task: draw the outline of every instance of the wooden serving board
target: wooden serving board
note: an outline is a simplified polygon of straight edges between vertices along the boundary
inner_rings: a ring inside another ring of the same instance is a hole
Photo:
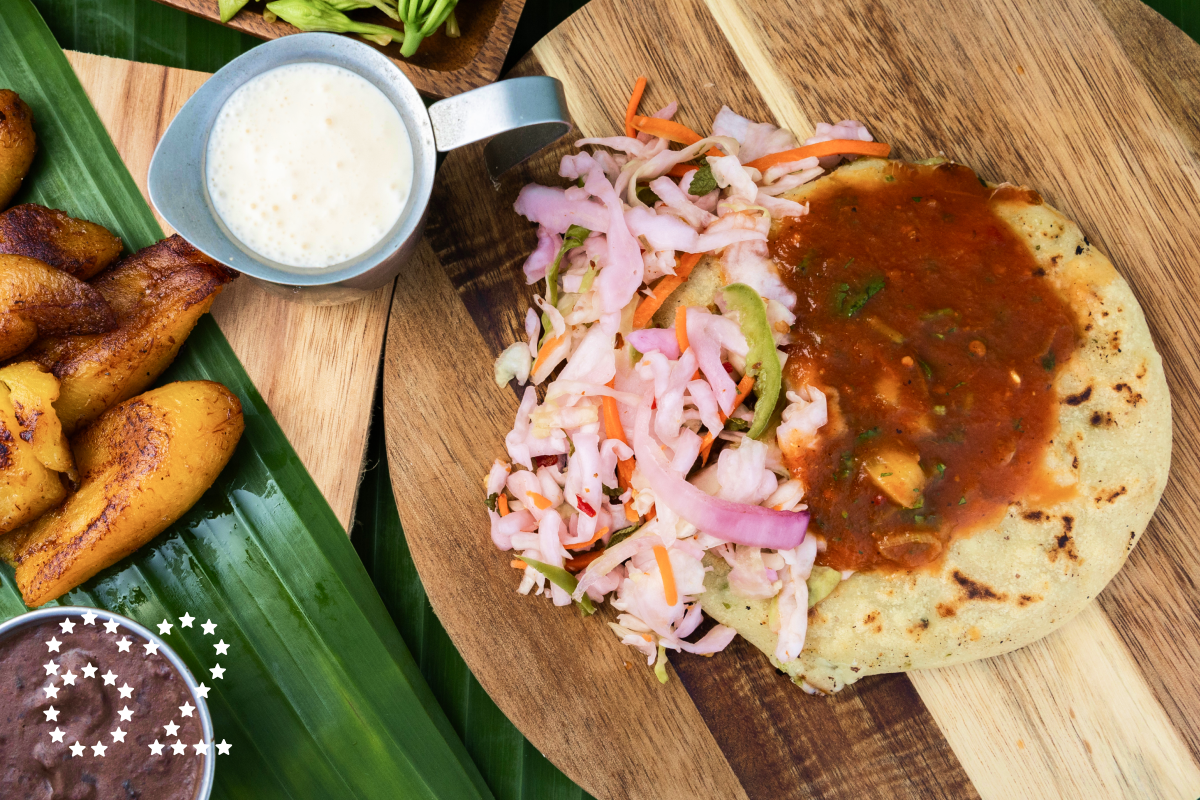
[[[407,538],[434,609],[486,690],[543,753],[599,798],[1089,798],[1195,798],[1200,796],[1200,605],[1195,578],[1200,570],[1200,321],[1200,47],[1135,0],[852,0],[798,4],[769,0],[595,0],[537,45],[518,70],[563,79],[578,134],[614,135],[636,76],[649,76],[644,110],[678,99],[681,122],[705,131],[722,103],[752,118],[773,120],[805,138],[817,120],[861,119],[903,159],[944,153],[993,179],[1029,184],[1081,225],[1132,283],[1155,333],[1173,393],[1176,432],[1172,477],[1155,520],[1124,568],[1096,602],[1058,632],[1013,654],[954,667],[865,679],[832,698],[806,696],[741,639],[713,659],[672,655],[672,680],[664,686],[605,628],[611,609],[590,618],[515,594],[518,577],[488,538],[480,483],[512,423],[518,397],[491,380],[493,357],[518,338],[532,291],[519,272],[536,234],[511,208],[518,189],[530,179],[553,183],[564,144],[490,185],[478,149],[451,153],[439,175],[420,264],[399,278],[392,308],[384,372],[385,419],[393,486]]]
[[[392,287],[388,286],[353,304],[331,307],[296,305],[270,294],[249,279],[241,278],[224,291],[214,304],[213,315],[259,391],[343,526],[349,530],[362,467]],[[208,74],[68,51],[67,57],[142,193],[146,196],[146,176],[155,145],[179,109],[207,78]],[[174,232],[160,216],[158,221],[168,235]]]
[[[380,46],[355,36],[356,40],[364,42],[382,52],[394,61],[422,94],[438,98],[444,98],[491,83],[498,78],[526,0],[461,0],[455,11],[462,34],[455,39],[445,36],[443,28],[426,38],[413,56],[404,59],[400,53],[404,26],[375,9],[356,10],[352,15],[356,20],[397,29],[397,37],[388,45]],[[266,40],[296,33],[300,30],[279,18],[270,22],[264,17],[265,3],[257,2],[248,4],[224,25]],[[162,3],[215,22],[220,22],[218,0],[157,0]]]

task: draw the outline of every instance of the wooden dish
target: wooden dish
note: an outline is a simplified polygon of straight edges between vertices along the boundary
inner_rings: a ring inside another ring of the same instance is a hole
[[[448,38],[441,29],[423,41],[417,53],[406,59],[400,56],[402,26],[374,8],[352,12],[355,19],[398,29],[398,38],[385,47],[368,43],[388,56],[401,68],[422,94],[435,98],[449,97],[493,82],[497,80],[526,0],[461,0],[456,9],[462,35],[456,38]],[[263,39],[274,39],[300,31],[282,20],[270,23],[261,16],[267,0],[258,0],[249,3],[225,25]],[[220,22],[217,0],[157,0],[162,3],[215,22]]]
[[[832,698],[806,696],[741,639],[713,658],[671,654],[671,681],[660,686],[637,653],[620,645],[604,623],[615,616],[607,605],[591,618],[516,593],[519,576],[490,540],[481,481],[512,424],[519,398],[492,380],[493,358],[524,335],[522,322],[533,291],[519,268],[536,243],[535,227],[516,215],[511,203],[527,180],[559,185],[558,160],[574,137],[491,184],[478,148],[451,152],[435,185],[423,253],[396,281],[383,374],[388,457],[400,518],[433,608],[483,687],[540,751],[598,798],[735,798],[958,799],[1061,798],[1194,798],[1200,795],[1200,602],[1193,577],[1200,573],[1200,508],[1193,489],[1200,481],[1200,283],[1197,279],[1200,189],[1200,47],[1136,0],[855,0],[797,5],[778,0],[594,0],[538,44],[518,68],[563,79],[575,124],[583,136],[614,136],[635,77],[648,76],[647,111],[678,99],[681,123],[706,131],[722,103],[751,118],[777,121],[804,137],[815,120],[861,119],[902,158],[919,159],[941,151],[991,179],[1028,184],[1078,223],[1132,283],[1166,365],[1176,424],[1171,480],[1153,521],[1119,575],[1079,616],[1040,642],[1001,657],[905,674],[868,677]]]

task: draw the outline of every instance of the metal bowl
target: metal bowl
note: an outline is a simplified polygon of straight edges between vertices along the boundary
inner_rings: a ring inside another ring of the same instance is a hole
[[[364,43],[334,34],[310,33],[283,37],[256,47],[219,70],[189,100],[173,120],[156,148],[148,173],[148,191],[154,207],[181,236],[210,257],[238,271],[263,281],[266,287],[290,299],[313,304],[334,304],[353,300],[391,281],[411,258],[419,243],[434,179],[437,153],[493,137],[484,155],[493,178],[562,136],[570,127],[562,85],[558,80],[540,75],[503,81],[432,104],[428,109],[411,82],[390,59]],[[252,251],[232,234],[215,210],[207,189],[206,162],[209,134],[223,105],[239,87],[262,73],[288,64],[317,62],[343,67],[372,83],[394,104],[407,130],[413,151],[413,184],[405,207],[391,231],[371,249],[347,261],[322,268],[299,268],[280,263]]]

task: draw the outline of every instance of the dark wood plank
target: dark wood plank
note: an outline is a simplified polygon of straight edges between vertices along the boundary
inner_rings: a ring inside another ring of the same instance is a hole
[[[785,675],[776,670],[756,648],[739,638],[717,657],[672,654],[671,661],[752,799],[761,800],[789,797],[858,800],[891,800],[905,797],[953,800],[971,800],[979,796],[906,675],[871,676],[830,698],[805,696]]]

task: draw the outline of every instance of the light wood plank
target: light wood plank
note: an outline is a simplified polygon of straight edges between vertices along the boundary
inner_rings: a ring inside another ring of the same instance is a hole
[[[813,135],[815,125],[803,108],[795,87],[774,66],[774,62],[761,37],[765,32],[760,24],[749,16],[746,7],[741,3],[730,0],[705,0],[706,6],[740,61],[749,74],[756,88],[771,110],[775,124],[790,129],[799,142]]]
[[[947,737],[984,800],[1015,798],[1194,798],[1200,795],[1200,768],[1150,690],[1135,661],[1100,606],[1093,602],[1077,617],[1051,636],[1006,656],[913,673],[909,676]]]
[[[212,311],[217,322],[342,525],[348,529],[352,519],[364,455],[391,291],[390,285],[355,303],[336,307],[316,307],[293,304],[268,293],[252,280],[242,277],[219,297]],[[66,54],[143,195],[152,151],[174,115],[207,78],[207,74],[72,52]],[[159,218],[168,235],[172,230]]]

